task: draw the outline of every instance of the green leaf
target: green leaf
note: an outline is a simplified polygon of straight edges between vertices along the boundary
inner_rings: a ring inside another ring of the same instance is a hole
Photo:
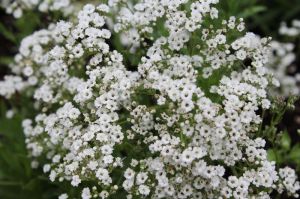
[[[285,131],[282,135],[281,142],[281,147],[282,145],[283,149],[288,150],[290,149],[291,143],[291,139],[288,133],[286,132]]]
[[[13,57],[7,56],[0,56],[0,64],[4,65],[8,65],[13,61]]]
[[[36,190],[34,189],[38,186],[39,182],[38,179],[31,179],[30,181],[23,186],[23,189],[28,190],[32,190],[30,191]]]
[[[25,37],[31,34],[36,30],[41,27],[42,23],[41,25],[40,19],[41,17],[38,12],[31,11],[27,11],[21,18],[17,19],[14,23],[15,27],[18,29],[18,33],[16,37],[17,41],[19,42]]]
[[[267,8],[264,6],[255,6],[251,7],[247,9],[245,9],[240,15],[239,13],[239,17],[246,18],[253,16],[258,13],[261,12],[265,11]]]
[[[0,34],[1,34],[7,39],[14,43],[16,43],[17,40],[16,39],[13,32],[7,29],[4,24],[0,22]]]
[[[293,161],[299,162],[300,160],[300,144],[298,144],[294,146],[291,150],[289,154],[289,159]]]
[[[267,152],[267,156],[269,161],[275,161],[276,159],[276,151],[275,153],[274,149],[269,149]]]

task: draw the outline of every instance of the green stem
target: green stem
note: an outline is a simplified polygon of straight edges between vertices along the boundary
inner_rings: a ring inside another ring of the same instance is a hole
[[[4,181],[0,181],[0,186],[20,186],[23,184],[19,182],[14,182]]]

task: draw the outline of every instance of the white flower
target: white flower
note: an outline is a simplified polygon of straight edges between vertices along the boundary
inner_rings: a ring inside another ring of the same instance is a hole
[[[140,185],[138,189],[139,193],[146,196],[149,195],[150,191],[149,187],[145,185]]]
[[[125,171],[124,176],[126,179],[133,179],[135,174],[135,172],[131,169],[129,168]]]
[[[81,182],[81,180],[78,175],[76,175],[72,177],[72,181],[71,182],[72,186],[77,187]]]
[[[12,75],[5,76],[0,83],[0,95],[8,99],[18,92],[33,98],[35,118],[31,120],[24,120],[22,124],[26,138],[26,146],[33,161],[33,166],[38,166],[38,159],[46,160],[43,166],[44,172],[49,172],[50,181],[69,181],[77,193],[81,193],[82,199],[88,199],[94,197],[107,198],[119,193],[119,182],[129,198],[143,197],[160,198],[199,198],[204,197],[267,198],[274,188],[295,196],[300,188],[295,172],[291,169],[282,169],[277,172],[274,163],[267,160],[266,143],[257,132],[263,120],[259,110],[268,109],[272,106],[269,96],[270,86],[279,84],[270,71],[265,67],[268,61],[268,38],[260,38],[252,33],[244,33],[244,21],[233,16],[228,19],[218,17],[217,0],[196,1],[189,4],[186,0],[141,1],[125,3],[118,0],[109,0],[107,5],[101,4],[97,6],[88,3],[77,13],[77,17],[70,17],[69,22],[63,21],[36,32],[24,39],[11,67]],[[40,0],[33,5],[28,4],[28,9],[55,10],[68,7],[68,0],[48,2]],[[291,63],[293,56],[287,56],[282,62]],[[81,191],[81,181],[90,182]],[[293,48],[286,46],[286,52],[291,52]],[[129,50],[120,52],[109,48]],[[116,183],[115,176],[121,176]],[[235,173],[231,171],[238,165]],[[121,46],[116,45],[119,40]]]
[[[138,185],[145,183],[145,182],[148,178],[148,177],[147,173],[143,172],[141,172],[137,174],[136,179],[137,184],[140,184]]]
[[[92,196],[89,188],[85,187],[87,188],[84,188],[81,195],[82,199],[88,199],[92,198]]]
[[[60,199],[68,199],[68,195],[65,193],[63,194],[62,194],[57,198]]]

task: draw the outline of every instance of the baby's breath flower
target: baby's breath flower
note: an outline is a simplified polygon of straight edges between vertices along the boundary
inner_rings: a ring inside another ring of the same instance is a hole
[[[270,86],[279,84],[265,66],[268,62],[269,55],[268,38],[261,38],[254,34],[244,32],[244,21],[233,16],[228,19],[219,19],[217,7],[218,0],[195,1],[191,3],[185,0],[139,1],[134,5],[119,0],[109,0],[107,5],[101,4],[97,6],[87,3],[72,22],[62,21],[34,33],[23,40],[11,69],[15,75],[6,77],[0,84],[0,95],[10,98],[18,91],[28,95],[32,90],[38,113],[34,119],[24,120],[22,124],[26,139],[26,145],[32,159],[42,164],[44,172],[49,174],[50,181],[68,181],[75,189],[79,189],[83,199],[95,197],[106,198],[111,197],[120,190],[125,191],[127,198],[141,197],[164,198],[268,198],[272,190],[287,191],[288,195],[298,196],[299,184],[294,170],[287,168],[276,170],[275,163],[268,160],[264,141],[257,132],[262,122],[261,109],[268,109],[272,106],[268,93]],[[118,48],[113,45],[113,39],[120,40],[122,44]],[[129,48],[124,54],[114,49]],[[218,20],[223,23],[204,23]]]

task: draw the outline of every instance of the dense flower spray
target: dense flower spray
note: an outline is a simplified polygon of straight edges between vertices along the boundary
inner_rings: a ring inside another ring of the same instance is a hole
[[[16,91],[33,96],[38,113],[34,119],[23,120],[23,125],[27,147],[33,160],[32,166],[37,167],[39,163],[52,181],[68,181],[80,194],[83,199],[116,197],[139,198],[268,198],[273,191],[284,192],[298,198],[299,183],[294,170],[287,167],[277,170],[274,162],[268,160],[265,148],[266,142],[260,135],[262,117],[259,113],[270,108],[272,104],[269,98],[268,89],[279,84],[265,66],[269,57],[269,38],[260,38],[253,33],[245,32],[243,20],[232,17],[228,19],[221,17],[217,8],[218,0],[193,1],[183,0],[142,0],[133,5],[125,1],[111,0],[106,4],[95,5],[87,4],[78,14],[77,20],[63,21],[50,25],[48,29],[38,31],[24,39],[20,47],[20,51],[11,67],[14,75],[6,76],[4,81],[0,82],[0,94],[8,98],[12,97]],[[121,41],[124,52],[113,47],[113,40]],[[133,55],[139,60],[136,65],[127,58]],[[68,194],[61,194],[60,199],[68,198]]]
[[[300,37],[300,20],[292,20],[292,27],[287,27],[286,23],[282,23],[279,30],[279,34],[290,39],[288,40],[292,40],[288,42],[273,41],[270,43],[271,47],[269,62],[267,66],[273,72],[276,77],[280,82],[281,86],[275,91],[276,95],[280,91],[283,95],[288,96],[292,94],[295,95],[300,95],[300,75],[295,64],[296,58],[295,50],[296,46],[292,41]]]
[[[22,17],[24,11],[29,10],[33,10],[37,9],[39,11],[44,13],[49,12],[54,12],[59,11],[65,14],[65,15],[69,15],[72,11],[73,7],[70,0],[13,0],[15,1],[7,0],[3,0],[0,2],[0,6],[4,8],[8,14],[12,14],[15,18],[19,18]]]

